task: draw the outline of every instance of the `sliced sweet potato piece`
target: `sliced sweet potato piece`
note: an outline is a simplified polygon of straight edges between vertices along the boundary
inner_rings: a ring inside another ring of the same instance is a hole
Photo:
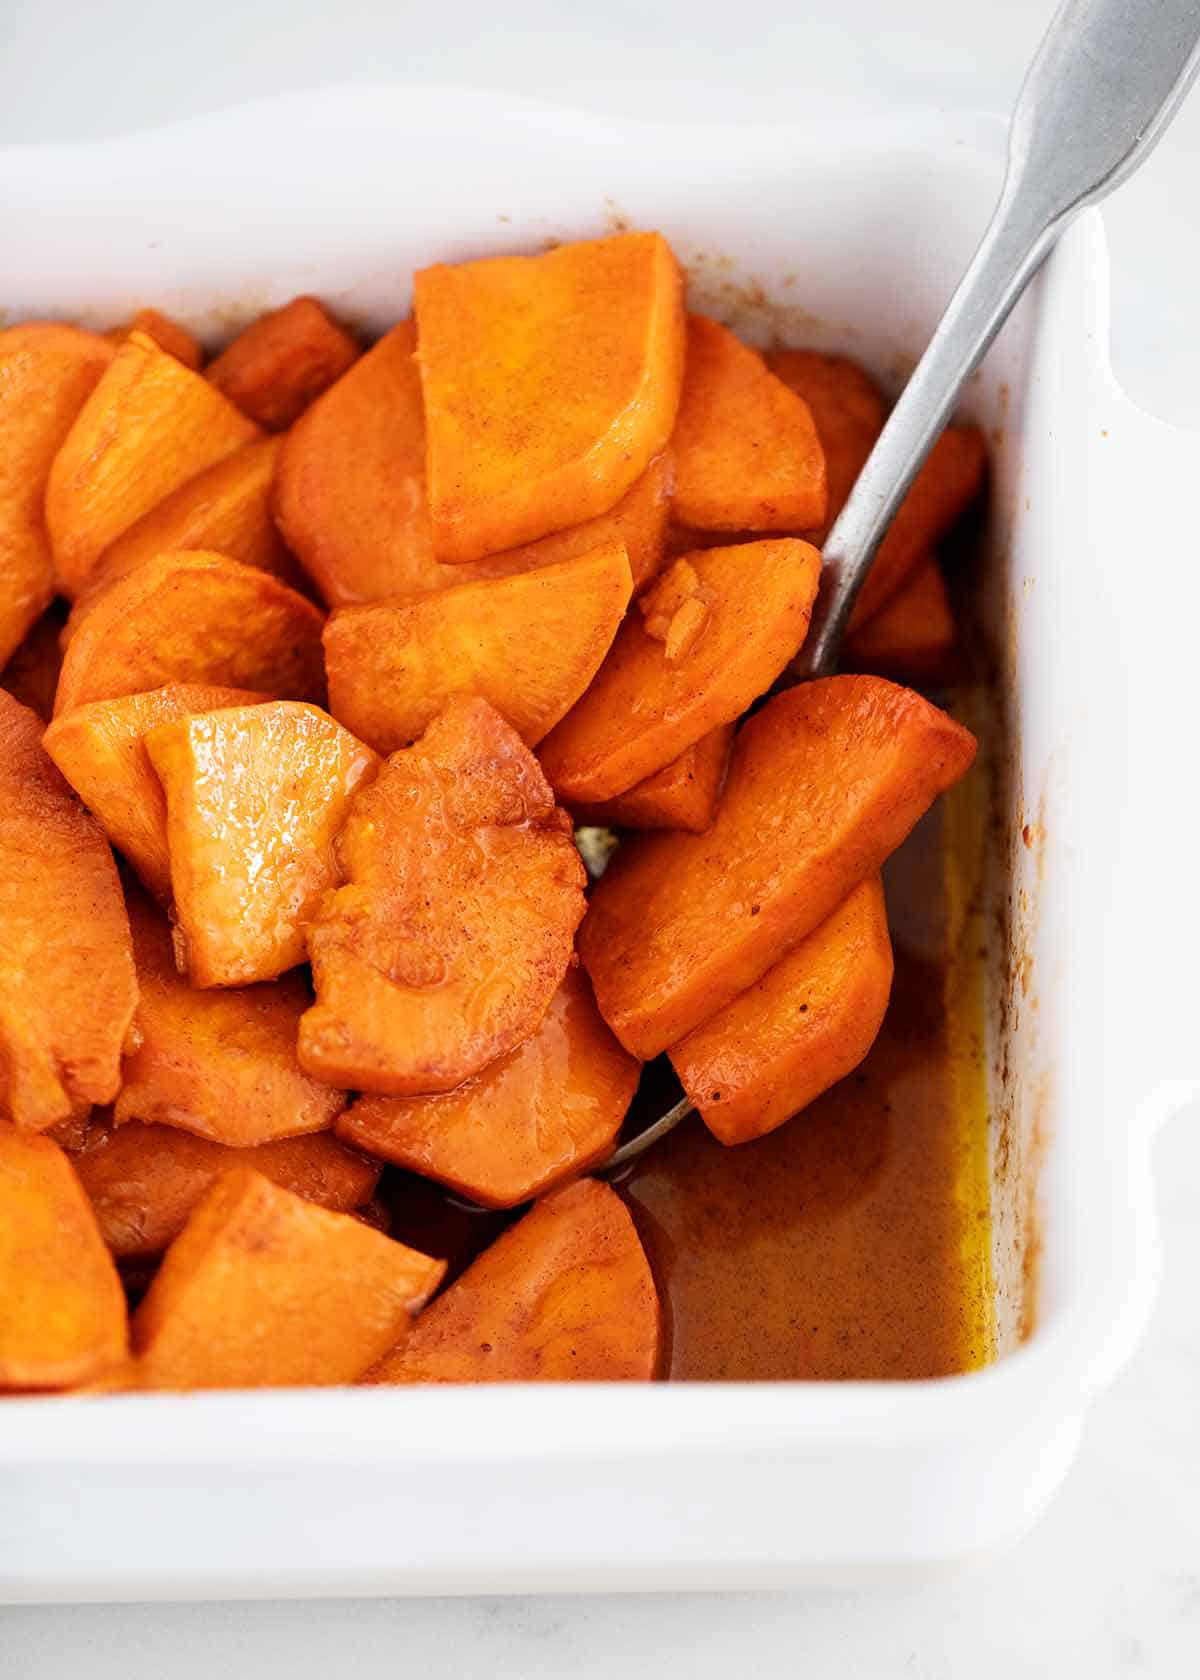
[[[175,912],[177,959],[195,987],[234,986],[269,980],[306,960],[305,930],[328,888],[337,881],[332,846],[357,788],[379,768],[377,756],[321,709],[296,702],[280,701],[177,717],[150,730],[144,745],[165,793],[170,873]]]
[[[150,560],[100,593],[75,630],[65,653],[56,701],[57,716],[93,701],[143,692],[172,683],[198,683],[237,687],[289,698],[322,700],[325,692],[320,636],[324,617],[314,605],[266,573],[203,551],[178,551]]]
[[[442,1183],[487,1207],[513,1207],[586,1170],[608,1155],[638,1083],[640,1064],[620,1047],[598,1014],[586,976],[570,969],[536,1032],[523,1044],[450,1093],[414,1098],[365,1096],[339,1118],[337,1132],[344,1141]]]
[[[3,668],[0,683],[12,696],[44,720],[51,718],[62,659],[60,637],[63,625],[63,603],[55,602],[37,621]]]
[[[584,1180],[554,1191],[493,1243],[444,1294],[423,1313],[404,1342],[368,1371],[362,1381],[373,1384],[525,1381],[647,1380],[655,1375],[660,1335],[660,1312],[652,1275],[629,1213],[615,1191],[594,1180]]]
[[[908,682],[934,682],[944,680],[953,672],[957,633],[947,589],[937,560],[931,554],[921,561],[895,594],[869,619],[846,638],[842,663],[851,669],[887,675]]]
[[[806,402],[812,414],[825,458],[828,499],[825,519],[812,533],[819,547],[845,503],[882,428],[886,413],[884,395],[867,371],[850,357],[807,350],[782,350],[766,354],[768,369]]]
[[[435,558],[447,563],[471,562],[595,517],[611,508],[668,443],[680,400],[685,338],[680,267],[659,234],[640,233],[569,244],[535,257],[503,257],[425,269],[414,277],[414,299],[427,432],[428,492]]]
[[[711,731],[669,764],[611,800],[593,804],[576,804],[571,812],[577,823],[606,828],[652,829],[681,829],[702,834],[713,822],[734,736],[734,725],[728,724]]]
[[[267,698],[246,690],[208,685],[174,684],[144,693],[92,702],[57,717],[46,730],[42,746],[99,822],[112,845],[124,855],[154,894],[165,899],[171,887],[166,825],[166,803],[161,784],[145,748],[145,735],[161,723],[222,707],[241,707]]]
[[[207,377],[242,412],[269,431],[284,431],[359,358],[359,348],[353,337],[334,320],[317,299],[304,295],[275,310],[264,314],[241,331],[209,367]]]
[[[88,1381],[124,1360],[128,1347],[126,1307],[121,1284],[79,1180],[61,1149],[48,1138],[23,1135],[0,1122],[0,1307],[0,1389],[60,1389]]]
[[[300,1025],[300,1065],[317,1077],[363,1090],[406,1096],[450,1090],[523,1042],[537,1029],[571,962],[574,932],[582,916],[584,873],[565,813],[558,809],[536,761],[512,728],[481,698],[453,700],[414,747],[394,754],[353,805],[335,849],[345,882],[308,929],[308,941],[318,1001]]]
[[[111,346],[98,335],[55,323],[31,323],[0,332],[0,432],[4,436],[0,457],[0,668],[5,665],[55,594],[53,555],[44,512],[47,481],[55,458],[82,407],[115,355]]]
[[[773,374],[759,354],[740,342],[731,331],[705,316],[688,317],[686,370],[678,419],[672,441],[675,470],[674,515],[680,523],[706,531],[780,531],[816,528],[825,519],[827,494],[824,456],[811,412],[804,400]]]
[[[793,947],[754,984],[670,1049],[670,1059],[687,1095],[713,1134],[725,1145],[744,1143],[772,1131],[853,1070],[871,1047],[883,1021],[891,988],[893,961],[881,880],[876,874],[861,883],[825,921]]]
[[[411,743],[454,695],[477,694],[488,700],[531,746],[541,740],[575,703],[596,674],[617,633],[632,592],[632,577],[625,549],[618,542],[537,570],[491,581],[469,582],[410,600],[393,600],[335,610],[326,626],[324,641],[331,710],[354,732],[384,753]]]
[[[175,968],[170,928],[160,911],[139,893],[129,893],[129,905],[140,992],[135,1022],[134,1046],[125,1059],[122,1084],[113,1113],[117,1125],[133,1120],[174,1126],[220,1143],[242,1148],[327,1129],[345,1104],[345,1093],[309,1078],[298,1065],[295,1048],[298,1024],[311,999],[308,987],[298,973],[255,988],[195,991]]]
[[[749,988],[790,949],[825,920],[860,882],[876,872],[938,794],[964,774],[974,758],[975,741],[970,732],[917,694],[874,676],[841,676],[802,684],[776,697],[739,730],[716,822],[705,835],[653,834],[626,843],[595,889],[578,944],[604,1016],[626,1048],[646,1060],[678,1041]]]
[[[41,746],[42,722],[31,712],[0,690],[0,1112],[27,1129],[42,1130],[65,1120],[83,1104],[111,1102],[119,1086],[121,1052],[133,1015],[137,995],[126,912],[111,850],[94,818],[83,809]]]
[[[336,1211],[349,1212],[371,1200],[382,1168],[323,1132],[236,1150],[172,1127],[132,1122],[118,1128],[105,1121],[93,1121],[73,1164],[94,1211],[103,1239],[119,1260],[150,1259],[161,1253],[180,1232],[193,1208],[220,1174],[232,1166],[247,1166],[301,1198]]]
[[[121,534],[181,484],[259,436],[259,430],[202,377],[140,332],[133,332],[121,346],[76,417],[49,470],[45,507],[59,589],[72,598],[84,590],[101,555]]]
[[[132,1330],[141,1386],[152,1389],[334,1385],[354,1380],[398,1337],[440,1281],[445,1265],[387,1238],[347,1214],[331,1212],[285,1190],[250,1168],[227,1170],[200,1201],[170,1249],[133,1318]]]
[[[820,553],[798,539],[770,539],[737,546],[711,549],[677,560],[639,599],[640,614],[631,614],[620,630],[609,655],[586,694],[542,743],[539,755],[546,776],[565,803],[609,801],[668,764],[716,728],[734,721],[778,676],[804,640],[819,578]]]
[[[154,308],[144,308],[137,311],[128,321],[109,330],[105,336],[112,345],[119,347],[135,332],[141,333],[192,370],[200,370],[204,357],[200,343],[190,331],[171,317]]]

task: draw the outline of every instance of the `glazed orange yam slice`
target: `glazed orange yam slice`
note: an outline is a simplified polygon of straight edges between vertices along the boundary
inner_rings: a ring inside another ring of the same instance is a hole
[[[765,359],[769,370],[805,401],[811,412],[825,459],[828,499],[825,519],[813,534],[819,546],[840,512],[881,431],[887,410],[882,392],[864,368],[850,357],[807,350],[783,350],[768,353]]]
[[[115,356],[112,347],[98,335],[53,323],[33,323],[0,331],[0,431],[4,439],[0,459],[0,667],[4,666],[55,594],[53,557],[44,514],[45,493],[52,463],[84,403]]]
[[[513,1207],[586,1170],[609,1154],[639,1080],[640,1064],[620,1047],[598,1014],[586,976],[570,969],[536,1032],[517,1048],[450,1093],[407,1099],[368,1095],[341,1115],[336,1131],[345,1142],[439,1182],[487,1207]]]
[[[337,881],[332,845],[357,789],[378,770],[378,756],[319,708],[296,702],[279,701],[184,716],[151,729],[144,746],[165,793],[167,838],[176,924],[177,958],[195,987],[238,986],[273,978],[306,960],[305,930],[326,891]]]
[[[171,885],[166,826],[166,803],[161,784],[145,748],[145,735],[162,723],[223,707],[245,706],[267,698],[246,690],[209,685],[175,684],[147,692],[93,702],[57,717],[46,730],[42,746],[99,822],[112,845],[131,863],[147,886],[160,898],[166,898]]]
[[[741,1144],[772,1131],[853,1070],[868,1052],[882,1024],[890,993],[893,963],[882,884],[874,875],[855,888],[837,910],[768,969],[761,979],[670,1049],[670,1059],[686,1093],[714,1135],[725,1145]]]
[[[104,1121],[91,1123],[81,1151],[73,1156],[73,1166],[90,1201],[104,1241],[114,1256],[121,1260],[151,1259],[161,1253],[181,1230],[194,1207],[221,1173],[236,1165],[247,1166],[301,1198],[336,1211],[352,1211],[371,1199],[382,1168],[338,1143],[329,1131],[237,1149],[167,1126],[130,1123],[117,1128]]]
[[[358,359],[359,348],[352,336],[333,320],[318,300],[304,295],[258,318],[238,334],[207,370],[208,380],[245,414],[269,431],[284,431]]]
[[[297,699],[324,699],[324,681],[321,642],[323,616],[313,604],[265,573],[204,551],[181,551],[158,556],[103,590],[77,625],[65,653],[56,700],[57,716],[91,702],[149,690],[173,683],[230,686]]]
[[[652,1275],[629,1213],[615,1191],[594,1180],[584,1180],[554,1191],[493,1243],[443,1295],[425,1310],[405,1340],[362,1379],[371,1384],[541,1381],[649,1380],[656,1372],[660,1336],[660,1312]]]
[[[302,976],[293,974],[262,986],[199,992],[176,970],[169,924],[161,912],[140,894],[129,893],[129,907],[140,990],[132,1049],[126,1057],[113,1117],[118,1125],[135,1120],[174,1126],[217,1142],[241,1148],[327,1129],[345,1104],[345,1093],[309,1078],[298,1065],[295,1047],[299,1022],[311,996]]]
[[[351,1216],[316,1206],[243,1166],[225,1172],[206,1194],[171,1247],[133,1319],[132,1330],[141,1387],[155,1389],[332,1385],[353,1381],[398,1338],[441,1279],[445,1265],[387,1238]]]
[[[946,679],[953,669],[957,632],[946,586],[936,558],[929,556],[919,562],[904,584],[878,611],[847,638],[842,661],[850,669],[878,673],[909,682],[934,682]]]
[[[307,932],[318,1003],[301,1022],[300,1063],[313,1076],[361,1090],[407,1096],[450,1090],[520,1044],[537,1029],[572,960],[574,932],[583,914],[584,872],[565,813],[558,809],[534,758],[512,728],[482,699],[453,700],[414,747],[391,756],[375,782],[357,796],[336,847],[344,881]]]
[[[66,1156],[49,1138],[26,1136],[0,1123],[0,1276],[6,1281],[0,1292],[0,1389],[60,1389],[91,1380],[124,1359],[128,1345],[125,1299],[114,1264],[104,1245],[88,1200]]]
[[[204,358],[201,344],[190,331],[171,317],[154,308],[139,309],[128,321],[109,330],[104,336],[113,345],[119,347],[135,332],[143,334],[190,369],[197,370],[202,366]]]
[[[132,1019],[137,994],[126,913],[111,851],[96,820],[82,808],[41,746],[42,722],[31,712],[0,690],[0,1114],[31,1130],[43,1130],[66,1119],[83,1104],[111,1102],[119,1086],[121,1051]]]
[[[612,800],[669,763],[716,728],[734,721],[778,676],[804,640],[819,579],[821,557],[813,547],[798,539],[770,539],[697,552],[676,561],[639,599],[640,612],[629,616],[589,690],[541,745],[539,757],[550,783],[567,805]]]
[[[609,828],[650,829],[681,829],[702,834],[714,820],[734,735],[734,726],[730,723],[710,732],[667,765],[620,795],[603,803],[576,805],[572,813],[577,823]]]
[[[660,234],[638,233],[566,245],[536,257],[502,257],[425,269],[414,276],[414,301],[427,432],[428,489],[435,558],[446,563],[471,562],[595,517],[611,509],[667,444],[680,400],[685,338],[680,267]]]
[[[876,872],[936,797],[969,769],[977,745],[971,733],[917,694],[874,676],[841,676],[802,684],[774,698],[739,730],[716,822],[705,835],[653,834],[626,843],[595,889],[578,944],[602,1013],[625,1047],[645,1060],[674,1044],[730,1003],[827,918],[858,884]]]
[[[723,326],[705,316],[688,317],[686,370],[678,419],[672,441],[675,469],[674,515],[679,523],[699,529],[735,532],[805,530],[819,526],[825,518],[827,494],[824,455],[808,405],[769,370],[762,357]]]
[[[45,506],[59,588],[71,598],[84,590],[100,557],[119,536],[178,486],[260,435],[257,428],[204,379],[142,333],[134,332],[121,346],[80,410],[50,469]]]
[[[632,594],[632,577],[624,546],[612,544],[572,559],[496,581],[465,583],[408,601],[396,600],[336,610],[325,627],[324,644],[331,708],[346,725],[383,753],[410,744],[456,694],[475,694],[487,699],[530,745],[535,744],[561,719],[592,681],[612,643]]]
[[[38,619],[0,673],[0,686],[45,721],[52,716],[55,696],[62,660],[60,641],[63,619],[60,603],[55,603]]]

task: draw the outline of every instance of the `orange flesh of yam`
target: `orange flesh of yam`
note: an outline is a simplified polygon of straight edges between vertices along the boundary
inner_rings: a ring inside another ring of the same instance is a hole
[[[930,556],[920,562],[907,580],[877,613],[846,638],[842,662],[850,669],[878,673],[909,682],[933,682],[946,679],[952,673],[957,634],[946,586],[936,559]]]
[[[574,932],[583,914],[584,872],[565,813],[558,809],[536,761],[509,725],[482,699],[453,700],[415,747],[392,755],[374,783],[356,798],[336,847],[345,885],[332,894],[307,935],[318,1001],[301,1022],[300,1064],[315,1076],[362,1090],[405,1096],[450,1090],[523,1042],[537,1029],[572,960]]]
[[[199,370],[203,362],[203,350],[195,336],[178,322],[154,308],[144,308],[137,311],[129,321],[111,329],[104,336],[113,345],[119,347],[135,332],[143,334],[190,369]]]
[[[776,697],[739,730],[716,822],[705,835],[663,834],[640,837],[624,846],[594,891],[578,944],[602,1013],[625,1047],[646,1060],[678,1041],[755,983],[782,955],[821,924],[862,880],[876,873],[938,794],[962,776],[973,761],[976,743],[969,731],[913,692],[876,677],[840,676],[802,684]]]
[[[331,709],[355,733],[385,754],[411,743],[455,695],[476,694],[488,700],[528,744],[534,745],[560,720],[592,681],[612,643],[632,594],[632,577],[623,545],[612,544],[558,564],[494,581],[465,583],[409,601],[382,602],[337,610],[327,623],[324,640]]]
[[[239,333],[208,369],[207,378],[240,410],[268,431],[283,431],[290,427],[312,402],[336,382],[358,359],[359,347],[349,333],[336,323],[314,297],[300,297],[260,317]]]
[[[676,561],[639,600],[640,613],[629,615],[589,690],[543,743],[539,756],[550,783],[567,804],[606,801],[632,788],[720,726],[733,722],[778,676],[804,640],[821,570],[819,553],[804,541],[782,538],[706,550]],[[693,605],[700,608],[698,633],[688,642],[693,625],[682,618]],[[680,627],[686,634],[677,649],[672,642]]]
[[[41,747],[42,721],[0,690],[0,1114],[31,1130],[42,1130],[66,1119],[83,1104],[111,1102],[119,1086],[121,1051],[132,1020],[137,993],[126,913],[111,849],[96,821],[82,807]]]
[[[399,1337],[444,1274],[444,1264],[390,1240],[351,1216],[315,1206],[246,1167],[225,1172],[202,1198],[173,1244],[132,1321],[141,1387],[160,1389],[331,1385],[353,1381]]]
[[[298,1065],[295,1048],[298,1025],[311,996],[302,976],[293,973],[263,986],[201,992],[191,987],[175,968],[170,928],[161,913],[139,894],[129,893],[129,907],[140,988],[134,1049],[126,1056],[123,1081],[113,1112],[117,1125],[134,1120],[173,1126],[230,1146],[246,1147],[327,1129],[345,1104],[345,1093],[309,1078]]]
[[[89,1381],[124,1360],[128,1345],[125,1299],[113,1261],[105,1248],[88,1200],[65,1154],[47,1138],[26,1136],[0,1124],[0,1278],[0,1389],[58,1389]]]
[[[808,404],[825,457],[828,501],[825,519],[811,535],[819,547],[845,503],[881,431],[886,414],[884,395],[866,370],[849,357],[802,350],[786,350],[767,353],[766,362],[772,372]]]
[[[203,378],[137,331],[125,341],[83,405],[50,468],[45,505],[58,582],[62,592],[72,597],[82,592],[106,549],[155,505],[189,479],[259,436],[258,430]]]
[[[596,804],[574,805],[572,813],[577,823],[604,827],[638,829],[681,829],[702,834],[714,820],[734,735],[734,725],[728,724],[711,731],[669,764],[613,799]]]
[[[56,603],[39,618],[0,673],[0,685],[16,699],[46,721],[52,716],[55,696],[62,660],[60,641],[63,623],[60,604]]]
[[[84,705],[55,719],[46,730],[42,746],[99,822],[112,845],[123,854],[149,888],[162,899],[169,894],[170,876],[164,792],[145,747],[145,735],[161,723],[222,707],[244,706],[266,698],[246,690],[213,686],[179,684]]]
[[[891,987],[893,963],[881,880],[874,875],[855,888],[838,909],[770,968],[757,983],[670,1049],[670,1059],[685,1091],[713,1134],[725,1145],[744,1143],[772,1131],[860,1064],[882,1025]]]
[[[679,403],[685,343],[681,272],[661,235],[640,233],[574,243],[535,257],[503,257],[425,269],[414,276],[414,299],[427,432],[428,491],[435,557],[446,563],[472,562],[609,511],[668,443]]]
[[[513,1207],[590,1168],[609,1153],[637,1085],[641,1065],[621,1049],[598,1014],[587,979],[576,969],[569,970],[537,1031],[519,1047],[452,1092],[412,1099],[366,1096],[340,1116],[337,1133],[347,1143],[444,1184],[489,1208]]]
[[[0,668],[6,664],[55,594],[53,556],[44,513],[45,492],[52,464],[82,406],[113,359],[114,349],[99,335],[52,323],[32,323],[0,332],[0,508]]]
[[[370,1384],[479,1382],[648,1380],[655,1375],[660,1337],[660,1313],[653,1278],[628,1211],[614,1190],[594,1180],[583,1180],[552,1192],[490,1246],[448,1290],[423,1313],[405,1341],[364,1376]]]
[[[194,987],[235,986],[271,979],[306,960],[305,930],[326,891],[337,882],[332,847],[355,792],[378,769],[377,755],[320,709],[297,702],[276,701],[182,717],[152,729],[144,745],[165,793],[171,882],[177,926],[177,954]]]
[[[103,591],[78,624],[65,653],[56,702],[58,716],[88,702],[151,690],[169,684],[201,683],[242,688],[287,698],[323,700],[324,680],[320,637],[324,615],[311,603],[268,574],[203,551],[182,551],[158,556]]]
[[[699,529],[737,532],[805,530],[820,526],[825,518],[827,497],[825,462],[813,417],[805,401],[770,372],[759,353],[742,344],[728,329],[702,315],[688,317],[687,360],[682,399],[672,443],[675,466],[674,514],[679,523]]]

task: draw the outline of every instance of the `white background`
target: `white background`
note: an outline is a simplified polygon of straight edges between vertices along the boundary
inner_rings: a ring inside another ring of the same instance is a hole
[[[858,1591],[756,1596],[0,1609],[0,1676],[5,1680],[184,1680],[402,1676],[564,1680],[817,1675],[844,1673],[856,1680],[1057,1675],[1187,1677],[1200,1672],[1200,1116],[1164,1135],[1156,1159],[1166,1267],[1161,1303],[1137,1360],[1095,1411],[1081,1456],[1059,1500],[1037,1531],[1009,1555],[939,1581]],[[0,144],[80,138],[152,126],[251,98],[346,80],[459,81],[631,114],[750,120],[894,104],[1006,109],[1051,8],[1049,0],[737,0],[585,0],[477,0],[418,5],[276,0],[190,5],[177,0],[0,0]],[[1114,362],[1135,399],[1163,416],[1200,427],[1200,91],[1153,159],[1108,210],[1114,261]],[[1194,532],[1182,532],[1177,555],[1138,557],[1144,566],[1196,565]]]

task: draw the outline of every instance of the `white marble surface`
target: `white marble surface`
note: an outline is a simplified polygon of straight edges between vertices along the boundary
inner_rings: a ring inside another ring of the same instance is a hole
[[[351,1669],[362,1680],[408,1673],[517,1680],[717,1676],[847,1673],[857,1680],[1083,1674],[1094,1680],[1135,1673],[1173,1680],[1200,1673],[1200,1217],[1200,1113],[1176,1124],[1159,1143],[1156,1172],[1164,1234],[1165,1282],[1156,1316],[1135,1361],[1096,1409],[1068,1484],[1042,1525],[1010,1554],[940,1581],[865,1591],[756,1596],[0,1609],[0,1675],[5,1680],[138,1680],[142,1677],[306,1680]],[[736,8],[701,0],[575,0],[446,0],[437,6],[345,0],[246,0],[195,6],[177,0],[5,0],[0,7],[0,143],[83,137],[156,124],[260,95],[340,80],[463,81],[637,114],[783,118],[798,105],[809,111],[894,100],[1005,109],[1050,8],[1049,0],[1011,0],[978,8],[947,0],[742,0]],[[1200,168],[1200,93],[1154,158],[1108,212],[1114,258],[1114,359],[1133,397],[1168,418],[1200,426],[1200,211],[1192,181]]]

